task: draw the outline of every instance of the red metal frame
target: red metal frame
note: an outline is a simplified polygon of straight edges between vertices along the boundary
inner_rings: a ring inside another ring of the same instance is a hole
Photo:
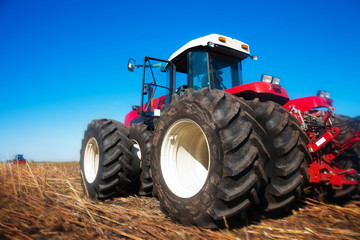
[[[310,143],[307,146],[312,155],[314,160],[308,167],[308,173],[310,177],[310,183],[330,183],[333,189],[342,189],[344,185],[357,185],[358,181],[353,179],[356,179],[357,172],[353,169],[348,169],[346,170],[337,168],[333,161],[338,156],[347,149],[360,140],[360,130],[348,139],[341,146],[334,138],[340,133],[340,129],[336,127],[328,128],[326,133],[316,139],[316,133],[309,131],[307,131],[307,134],[310,139]],[[330,112],[335,110],[332,104],[333,100],[321,97],[313,96],[303,98],[295,99],[288,101],[284,106],[289,112],[297,118],[302,125],[303,130],[308,130],[306,126],[303,117],[304,112],[307,112],[327,123],[330,116]],[[327,144],[332,144],[333,151],[330,153],[323,153],[319,151]],[[329,111],[320,111],[310,112],[310,111],[320,107],[325,107],[329,109]]]
[[[333,160],[349,147],[360,139],[356,139],[360,136],[360,131],[354,136],[350,137],[344,144],[336,148],[337,150],[336,154],[334,153],[325,154],[318,156],[319,158],[308,166],[308,173],[310,177],[310,183],[318,183],[322,182],[331,184],[333,189],[342,189],[344,185],[357,185],[358,181],[353,179],[356,178],[357,171],[353,169],[342,170],[338,168],[334,165]],[[337,141],[333,140],[340,132],[340,129],[336,127],[333,127],[318,139],[314,139],[315,133],[309,133],[312,142],[308,144],[309,150],[314,154],[320,149],[328,143],[333,141],[337,145]],[[350,177],[352,180],[349,180]]]
[[[356,179],[357,172],[353,169],[348,169],[346,170],[337,168],[334,163],[333,160],[348,148],[352,146],[356,142],[360,141],[360,131],[346,140],[344,144],[340,145],[334,138],[340,133],[340,129],[336,127],[333,127],[320,137],[317,139],[315,139],[315,133],[308,133],[311,141],[312,142],[308,144],[308,148],[313,155],[315,161],[308,166],[308,173],[310,177],[310,183],[318,183],[322,182],[331,184],[333,189],[342,189],[344,185],[357,185],[358,181],[353,179]],[[315,153],[330,142],[333,144],[332,148],[338,151],[326,154],[321,154],[319,155]]]
[[[329,111],[325,111],[325,112],[321,110],[319,110],[317,111],[312,113],[313,116],[317,117],[321,117],[321,120],[325,122],[327,122],[330,116],[331,115]]]
[[[334,166],[331,166],[324,161],[319,162],[315,161],[308,166],[308,171],[310,178],[310,183],[314,183],[327,182],[332,185],[333,190],[334,189],[342,189],[344,184],[345,185],[357,185],[359,181],[353,180],[348,180],[348,178],[352,176],[350,175],[355,175],[358,173],[353,169],[343,170],[338,168]]]
[[[352,169],[348,169],[346,170],[337,168],[334,164],[333,160],[349,147],[360,139],[356,139],[358,136],[352,136],[342,145],[337,150],[336,154],[332,153],[322,155],[321,157],[312,163],[308,167],[308,173],[310,177],[310,183],[318,183],[323,182],[331,184],[333,189],[342,189],[344,185],[357,185],[359,181],[355,180],[357,174],[356,170]],[[309,147],[314,148],[313,154],[327,143],[331,141],[340,133],[340,129],[333,127],[316,141],[312,141],[308,146]],[[360,131],[355,134],[356,135],[360,134]],[[320,144],[315,144],[319,142],[321,140]],[[334,144],[337,144],[336,140]]]
[[[354,143],[355,145],[355,143],[360,141],[360,131],[357,131],[354,135],[348,138],[341,146],[341,148],[346,149],[346,148],[350,148]]]
[[[336,127],[333,127],[323,135],[315,141],[311,141],[307,146],[310,151],[310,152],[314,153],[316,152],[325,145],[332,140],[340,133],[340,129]],[[314,136],[313,134],[312,136]]]

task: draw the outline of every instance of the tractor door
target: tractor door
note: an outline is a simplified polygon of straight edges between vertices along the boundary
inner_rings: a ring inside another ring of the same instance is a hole
[[[156,117],[160,116],[160,109],[163,104],[169,104],[172,95],[174,91],[174,81],[175,81],[173,72],[175,72],[175,66],[170,62],[163,60],[153,58],[145,57],[143,67],[143,75],[142,94],[140,114],[141,115],[152,117]]]

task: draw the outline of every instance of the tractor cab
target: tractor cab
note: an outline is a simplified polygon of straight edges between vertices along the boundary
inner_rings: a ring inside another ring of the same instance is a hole
[[[247,44],[231,38],[218,35],[219,34],[212,34],[191,41],[175,52],[169,59],[176,67],[176,88],[192,88],[196,90],[207,87],[211,89],[216,89],[225,90],[242,84],[241,61],[250,56],[249,47]],[[257,59],[255,56],[251,58]]]
[[[141,102],[140,106],[133,106],[133,110],[125,117],[125,125],[129,126],[133,123],[145,121],[161,115],[160,109],[163,104],[169,104],[173,94],[177,94],[182,95],[186,88],[191,88],[195,90],[206,88],[223,90],[240,97],[247,98],[247,96],[270,99],[284,105],[289,99],[287,93],[279,84],[279,79],[265,74],[261,81],[248,84],[243,84],[242,71],[242,61],[249,57],[254,60],[258,60],[258,56],[251,56],[248,45],[238,40],[216,34],[212,34],[199,38],[195,39],[189,42],[172,54],[168,60],[164,60],[147,57],[144,57],[144,61],[142,65],[137,65],[135,60],[130,58],[128,64],[128,70],[132,72],[137,68],[142,68],[143,72]]]

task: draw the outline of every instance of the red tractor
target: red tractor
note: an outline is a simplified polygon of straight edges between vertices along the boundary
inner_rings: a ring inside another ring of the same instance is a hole
[[[243,84],[242,73],[242,61],[248,58],[257,60],[257,56],[251,56],[248,44],[215,33],[189,42],[177,51],[167,60],[145,57],[142,65],[137,65],[134,59],[129,59],[128,68],[132,72],[137,68],[142,68],[143,74],[140,105],[133,107],[126,117],[124,124],[110,119],[93,120],[88,126],[82,144],[80,165],[84,189],[92,199],[102,199],[134,193],[142,195],[154,195],[159,199],[162,210],[172,218],[184,224],[190,224],[210,228],[222,227],[225,223],[236,224],[247,216],[248,212],[263,214],[275,214],[289,208],[294,201],[304,196],[304,189],[316,184],[333,196],[349,194],[358,186],[360,126],[360,120],[336,115],[326,92],[320,92],[318,96],[290,100],[285,89],[279,85],[281,79],[263,74],[260,82]]]

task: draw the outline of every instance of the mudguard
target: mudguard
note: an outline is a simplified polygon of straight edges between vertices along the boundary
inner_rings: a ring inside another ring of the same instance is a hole
[[[124,123],[126,127],[128,127],[133,123],[140,122],[146,120],[143,115],[142,117],[141,114],[141,106],[138,106],[138,112],[137,110],[133,110],[128,113],[125,118]],[[166,95],[165,95],[158,98],[154,99],[150,102],[151,112],[154,112],[155,109],[161,109],[162,105],[165,104],[166,100]],[[146,103],[142,106],[145,111],[148,107],[149,103]]]
[[[289,98],[287,93],[285,89],[279,85],[269,83],[261,82],[253,82],[255,83],[250,83],[241,85],[225,90],[227,92],[231,94],[235,95],[239,97],[243,97],[246,99],[250,99],[257,98],[269,100],[276,102],[282,105],[289,101]]]
[[[299,98],[297,99],[293,99],[289,101],[284,105],[283,105],[287,110],[291,110],[294,107],[301,112],[309,111],[315,108],[324,107],[329,108],[334,111],[334,108],[332,104],[334,100],[321,97],[314,96],[310,96],[310,97]]]

